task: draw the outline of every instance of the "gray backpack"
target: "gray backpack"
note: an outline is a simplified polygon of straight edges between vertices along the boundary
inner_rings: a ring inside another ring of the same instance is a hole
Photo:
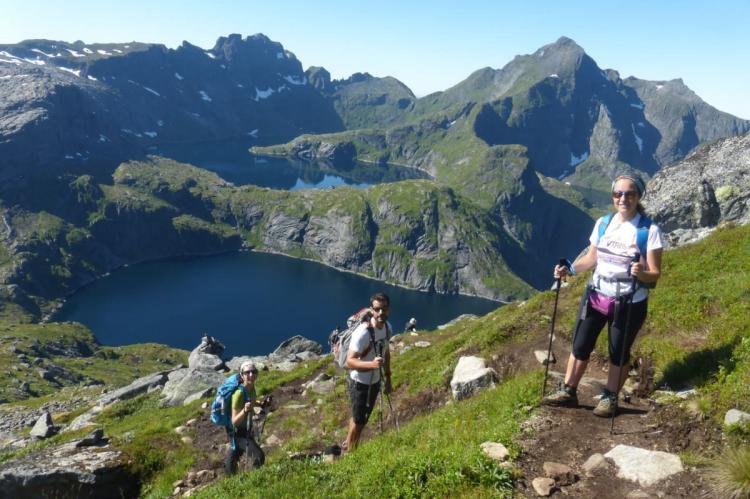
[[[347,320],[347,328],[341,332],[338,328],[331,333],[329,337],[329,342],[334,359],[334,363],[341,368],[346,368],[346,360],[352,335],[355,329],[362,323],[370,319],[370,315],[369,308],[363,308],[351,315]],[[388,325],[386,322],[387,341],[390,340],[391,333]],[[371,346],[368,346],[363,355],[367,355]]]

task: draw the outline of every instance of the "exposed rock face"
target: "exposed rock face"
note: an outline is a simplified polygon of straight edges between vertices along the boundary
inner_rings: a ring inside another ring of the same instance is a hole
[[[652,178],[647,187],[648,191],[644,203],[648,211],[664,232],[669,233],[673,243],[677,244],[694,239],[696,233],[707,233],[707,230],[726,222],[744,224],[750,222],[750,133],[739,137],[726,138],[701,148],[683,161],[663,169]]]
[[[92,446],[80,445],[76,441],[61,446],[44,450],[6,464],[0,468],[0,498],[39,497],[107,499],[114,497],[135,498],[139,493],[139,479],[130,473],[129,468],[120,452],[112,450],[100,440]]]

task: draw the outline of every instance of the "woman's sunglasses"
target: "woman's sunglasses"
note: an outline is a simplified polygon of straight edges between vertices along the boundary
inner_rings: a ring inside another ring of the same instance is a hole
[[[612,193],[612,197],[616,199],[620,199],[623,195],[627,198],[633,198],[637,195],[637,191],[631,190],[627,190],[629,191],[613,191]]]

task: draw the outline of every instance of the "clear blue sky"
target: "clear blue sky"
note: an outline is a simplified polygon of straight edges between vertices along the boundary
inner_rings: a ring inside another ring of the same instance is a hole
[[[358,71],[399,78],[419,96],[452,86],[480,67],[500,68],[516,55],[530,53],[563,35],[574,39],[603,68],[617,69],[623,77],[631,76],[652,80],[680,78],[704,100],[720,109],[750,120],[750,0],[715,1],[667,0],[593,1],[514,1],[492,0],[434,1],[280,0],[202,0],[128,0],[120,1],[0,0],[0,43],[13,43],[32,38],[93,42],[158,42],[174,48],[184,40],[209,49],[220,35],[263,33],[297,55],[304,68],[313,65],[326,67],[336,79]]]

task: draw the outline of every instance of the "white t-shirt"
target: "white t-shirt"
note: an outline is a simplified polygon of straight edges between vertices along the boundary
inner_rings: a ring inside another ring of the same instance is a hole
[[[634,255],[639,252],[637,244],[637,228],[641,215],[637,214],[631,221],[623,221],[619,214],[615,214],[602,237],[598,241],[599,226],[602,221],[601,217],[596,223],[589,239],[591,243],[597,247],[597,263],[592,282],[599,292],[608,296],[616,296],[618,283],[614,280],[619,278],[619,290],[621,295],[632,292],[632,279],[628,273]],[[652,223],[649,228],[646,250],[650,251],[663,248],[663,236],[657,225]],[[648,296],[648,289],[640,286],[633,297],[633,302],[644,301]],[[648,271],[646,255],[641,255],[640,262]]]
[[[356,328],[352,334],[349,346],[349,352],[362,352],[370,346],[371,342],[370,334],[368,328],[368,323],[362,323]],[[375,351],[380,351],[385,352],[388,347],[387,334],[387,330],[385,326],[382,328],[373,328],[374,333],[375,347],[369,349],[368,353],[360,359],[370,361],[376,358]],[[367,384],[372,384],[377,383],[380,379],[379,369],[360,371],[351,368],[350,373],[351,379],[360,383]],[[390,323],[388,323],[387,328],[392,330]]]

